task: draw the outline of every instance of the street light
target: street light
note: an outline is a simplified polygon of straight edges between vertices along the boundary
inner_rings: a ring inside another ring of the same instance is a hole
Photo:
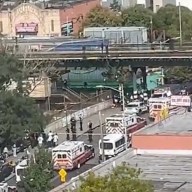
[[[118,92],[119,92],[120,96],[120,97],[122,100],[123,112],[125,109],[125,100],[124,89],[123,84],[120,84],[119,87],[119,89],[115,89],[115,88],[109,86],[97,85],[96,88],[102,88],[100,89],[105,88],[110,89],[115,91]]]
[[[105,88],[106,88],[119,92],[120,96],[120,99],[121,97],[123,104],[122,102],[123,106],[123,118],[125,115],[125,102],[124,89],[123,84],[120,84],[119,87],[119,89],[112,88],[114,87],[99,85],[95,87],[98,88],[102,88],[100,89]],[[126,149],[128,148],[127,144],[128,142],[127,129],[125,123],[125,121],[123,121],[123,125],[125,130],[124,129],[126,144]],[[125,119],[124,117],[123,119]]]

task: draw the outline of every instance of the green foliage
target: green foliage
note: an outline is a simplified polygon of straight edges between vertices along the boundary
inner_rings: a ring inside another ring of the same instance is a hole
[[[179,35],[180,26],[179,21],[179,7],[178,7],[171,5],[167,5],[166,7],[162,7],[154,16],[153,21],[154,28],[157,30],[165,30],[167,35],[173,37],[178,37]],[[192,30],[192,13],[189,9],[185,7],[181,7],[182,23],[182,31],[183,39],[190,40],[191,40]]]
[[[147,192],[153,192],[153,187],[147,182],[139,179],[139,178],[141,171],[130,167],[129,166],[129,165],[125,163],[121,165],[116,167],[111,173],[104,176],[96,176],[94,173],[90,172],[88,177],[86,178],[81,178],[82,183],[78,190],[76,191],[81,192],[118,192]]]
[[[0,57],[0,90],[4,90],[13,82],[11,81],[18,82],[21,80],[22,76],[22,66],[21,62],[18,61],[13,55],[1,54]]]
[[[167,36],[174,37],[178,37],[180,29],[179,20],[179,6],[168,5],[159,9],[157,13],[155,14],[149,9],[142,7],[144,6],[138,5],[122,10],[121,13],[117,12],[119,9],[118,4],[115,0],[111,5],[112,10],[100,7],[97,7],[91,10],[87,16],[83,25],[83,27],[102,27],[125,26],[142,26],[146,27],[150,29],[152,23],[152,28],[159,34],[164,30]],[[192,32],[192,11],[185,7],[181,7],[183,40],[191,40]]]
[[[22,179],[20,184],[19,185],[19,189],[20,191],[31,192],[48,192],[52,187],[50,183],[50,180],[53,176],[53,172],[51,171],[52,167],[51,160],[51,154],[47,151],[43,149],[40,149],[39,152],[35,153],[35,162],[30,165],[25,171]]]
[[[87,16],[84,23],[83,22],[83,26],[96,27],[103,27],[101,26],[110,27],[121,26],[122,21],[120,16],[117,12],[113,12],[112,10],[98,6],[90,11],[90,12]]]
[[[177,80],[177,81],[182,83],[187,82],[192,80],[192,68],[190,67],[183,67],[178,66],[174,67],[165,69],[165,77],[169,80]]]
[[[151,24],[151,20],[153,15],[153,12],[150,10],[143,7],[143,6],[138,5],[134,7],[131,7],[122,11],[122,21],[123,19],[122,25],[125,26],[136,26],[140,27],[142,26],[150,28]]]
[[[43,115],[39,110],[32,99],[28,97],[24,97],[24,96],[18,93],[13,93],[9,91],[1,91],[0,94],[0,107],[1,111],[0,120],[0,142],[1,146],[4,146],[10,144],[23,137],[25,133],[25,129],[33,131],[42,131],[44,127],[44,119]]]

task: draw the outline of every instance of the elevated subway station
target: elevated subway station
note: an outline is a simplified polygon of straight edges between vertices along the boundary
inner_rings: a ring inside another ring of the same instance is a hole
[[[180,114],[174,115],[170,117],[165,120],[155,124],[149,125],[148,127],[144,128],[136,133],[132,136],[132,144],[133,148],[137,150],[137,153],[144,154],[149,153],[154,154],[183,154],[188,155],[188,154],[192,155],[192,126],[191,128],[192,122],[192,113],[188,112],[185,112],[183,109],[183,113],[181,110]]]

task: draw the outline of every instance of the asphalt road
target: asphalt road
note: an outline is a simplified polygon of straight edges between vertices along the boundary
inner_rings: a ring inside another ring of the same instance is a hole
[[[80,174],[88,170],[97,165],[98,165],[99,155],[98,142],[99,144],[100,134],[101,134],[100,127],[97,127],[93,132],[93,142],[91,143],[88,142],[88,135],[86,134],[82,134],[84,135],[79,136],[77,140],[82,141],[83,141],[88,144],[92,144],[93,145],[95,150],[95,154],[96,154],[94,158],[87,161],[85,165],[81,165],[83,166],[79,169],[78,169],[68,172],[67,180],[69,180],[74,177],[75,177]],[[51,180],[53,188],[54,187],[56,187],[61,184],[61,182],[59,177],[60,176],[56,174],[56,177],[55,177]],[[16,185],[15,181],[15,177],[14,177],[7,181],[8,185],[12,185],[12,186]],[[145,114],[144,114],[141,116],[147,119],[148,119],[147,116],[149,115]],[[119,111],[120,113],[120,110]]]

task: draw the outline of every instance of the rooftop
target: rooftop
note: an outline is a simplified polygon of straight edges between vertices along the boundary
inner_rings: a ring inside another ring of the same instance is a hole
[[[81,141],[64,141],[64,142],[52,149],[55,150],[62,150],[60,149],[65,150],[67,151],[72,149],[77,146],[81,145],[85,142]]]
[[[112,139],[112,141],[117,140],[123,137],[125,135],[121,134],[108,134],[110,135],[106,135],[103,139],[106,141],[107,140],[111,141]]]
[[[192,113],[188,112],[185,112],[184,109],[181,112],[180,110],[180,114],[174,115],[163,121],[159,123],[155,124],[151,126],[147,126],[147,127],[141,130],[136,133],[138,135],[153,135],[157,134],[164,135],[176,135],[174,134],[181,135],[188,135],[192,134]]]
[[[192,170],[192,160],[191,162],[192,157],[190,156],[186,156],[164,155],[136,155],[129,158],[127,160],[131,167],[132,166],[136,167],[141,168],[142,172],[142,178],[146,178],[147,180],[151,180],[154,185],[155,189],[155,192],[191,192],[192,190],[192,182],[191,178]]]

